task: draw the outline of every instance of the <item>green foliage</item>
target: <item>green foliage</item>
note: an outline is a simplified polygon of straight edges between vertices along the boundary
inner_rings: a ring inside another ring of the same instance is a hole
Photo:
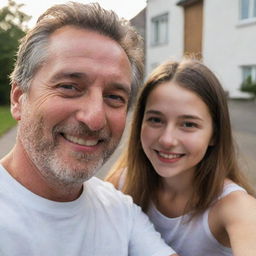
[[[0,136],[5,132],[8,130],[16,124],[16,122],[12,117],[10,111],[10,107],[8,106],[0,106]]]
[[[13,68],[15,57],[18,47],[20,38],[22,38],[25,34],[26,29],[27,31],[26,24],[30,17],[19,9],[24,5],[20,4],[16,4],[13,0],[8,0],[8,5],[0,10],[0,62],[1,71],[0,74],[0,105],[9,104],[9,95],[10,89],[9,80],[9,76]]]
[[[246,80],[242,83],[241,90],[241,91],[250,93],[254,95],[255,98],[256,96],[256,81],[252,81],[252,77],[250,76],[248,76]]]

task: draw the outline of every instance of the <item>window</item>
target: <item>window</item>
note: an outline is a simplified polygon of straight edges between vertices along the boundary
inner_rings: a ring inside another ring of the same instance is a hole
[[[240,19],[243,20],[247,19],[256,18],[256,0],[240,0]]]
[[[248,93],[253,94],[256,96],[256,65],[251,65],[253,66],[243,66],[242,69],[242,83],[240,89],[243,93],[244,92]]]
[[[152,45],[156,45],[169,43],[168,42],[168,14],[163,14],[163,15],[155,17],[151,20],[152,34],[151,41]]]
[[[252,65],[254,66],[243,66],[242,69],[242,86],[248,85],[254,83],[256,83],[256,65]]]

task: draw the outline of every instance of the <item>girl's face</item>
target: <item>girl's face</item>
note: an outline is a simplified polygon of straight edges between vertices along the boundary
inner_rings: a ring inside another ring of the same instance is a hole
[[[172,82],[166,82],[157,86],[150,94],[147,100],[141,131],[141,139],[143,150],[152,164],[156,172],[163,178],[171,178],[177,176],[191,175],[197,165],[203,158],[209,145],[212,143],[213,128],[212,119],[207,106],[195,93],[187,89],[181,87],[177,84]]]

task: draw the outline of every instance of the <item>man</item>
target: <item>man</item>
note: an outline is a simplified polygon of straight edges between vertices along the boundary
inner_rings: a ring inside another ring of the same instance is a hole
[[[119,193],[109,184],[92,177],[113,152],[119,141],[124,128],[127,110],[142,78],[142,56],[139,37],[128,24],[119,20],[114,13],[104,10],[98,4],[85,5],[77,3],[71,3],[64,5],[56,5],[45,12],[39,19],[35,28],[28,33],[21,43],[14,70],[12,74],[11,109],[12,115],[18,122],[18,131],[16,144],[11,152],[0,161],[0,255],[27,255],[61,256],[70,255],[136,255],[140,256],[157,255],[161,256],[170,255],[174,252],[164,244],[140,209],[132,203],[130,198]]]

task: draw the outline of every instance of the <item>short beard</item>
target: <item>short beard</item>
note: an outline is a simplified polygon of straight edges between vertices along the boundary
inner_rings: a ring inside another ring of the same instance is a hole
[[[111,135],[107,132],[91,132],[84,124],[80,123],[79,124],[59,125],[53,128],[53,134],[50,134],[51,138],[45,136],[43,127],[45,127],[44,122],[42,117],[39,117],[36,122],[29,123],[29,118],[25,118],[24,121],[20,121],[19,130],[19,137],[30,159],[45,179],[52,183],[61,185],[70,186],[80,184],[89,179],[94,175],[113,153],[119,141],[110,141]],[[91,135],[94,133],[101,137],[105,138],[104,143],[106,148],[100,156],[96,154],[84,154],[81,152],[70,152],[70,154],[77,162],[76,166],[70,166],[69,162],[64,160],[58,155],[61,151],[57,142],[57,136],[61,136],[60,132],[72,131],[73,134]]]

